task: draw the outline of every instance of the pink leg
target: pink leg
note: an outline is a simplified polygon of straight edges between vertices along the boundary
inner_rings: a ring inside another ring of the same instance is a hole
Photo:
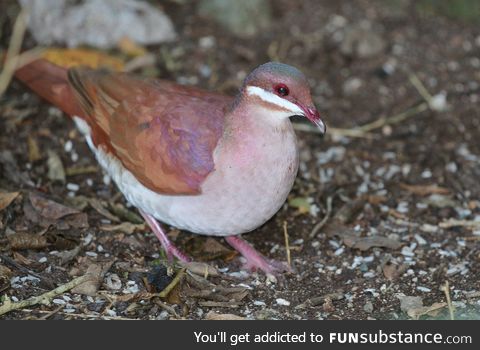
[[[251,245],[246,241],[239,236],[228,236],[224,239],[247,260],[245,267],[252,270],[256,270],[259,269],[263,271],[268,274],[276,274],[288,271],[291,271],[291,268],[287,265],[283,263],[268,259],[260,253]]]
[[[166,253],[169,260],[171,260],[173,255],[179,260],[183,262],[190,262],[191,260],[187,255],[174,246],[165,233],[157,221],[154,217],[141,211],[140,212],[145,220],[159,240],[162,246]]]

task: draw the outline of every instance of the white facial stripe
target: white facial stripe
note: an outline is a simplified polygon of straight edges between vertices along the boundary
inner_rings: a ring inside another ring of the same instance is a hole
[[[294,115],[305,115],[303,111],[299,107],[293,103],[276,95],[261,88],[256,86],[247,86],[246,90],[249,95],[253,95],[257,96],[265,102],[273,104],[282,108],[286,109]]]

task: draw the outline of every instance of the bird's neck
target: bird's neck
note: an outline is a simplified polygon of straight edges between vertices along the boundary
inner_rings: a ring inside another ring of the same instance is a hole
[[[266,133],[286,131],[291,129],[291,123],[289,119],[291,113],[276,109],[261,101],[256,101],[244,94],[236,98],[230,111],[226,117],[226,125],[225,130],[227,135],[232,135],[239,137],[245,137],[245,134],[256,135]]]
[[[221,143],[220,152],[229,154],[240,163],[246,163],[265,162],[268,158],[277,157],[279,152],[296,152],[297,148],[294,130],[289,118],[277,111],[269,109],[262,105],[247,103],[244,104],[240,103],[226,116],[226,122],[224,134]]]

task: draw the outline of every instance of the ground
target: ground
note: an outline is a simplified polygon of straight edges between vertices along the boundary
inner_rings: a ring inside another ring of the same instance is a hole
[[[176,42],[147,48],[158,57],[155,67],[140,72],[233,94],[252,67],[269,60],[277,60],[297,66],[309,77],[316,105],[330,130],[323,139],[302,124],[297,132],[301,155],[300,171],[287,203],[271,221],[244,237],[266,256],[286,262],[288,241],[293,272],[278,277],[276,283],[261,273],[242,273],[240,260],[223,240],[196,236],[168,228],[171,238],[197,261],[204,261],[218,269],[220,276],[200,276],[169,265],[167,270],[157,241],[115,187],[105,178],[72,121],[14,81],[0,101],[0,188],[9,206],[0,207],[0,298],[14,302],[48,292],[87,272],[98,280],[50,298],[50,304],[31,306],[4,314],[3,319],[36,319],[117,318],[140,319],[205,319],[231,314],[251,319],[368,319],[451,318],[479,318],[480,302],[480,132],[479,128],[480,34],[477,24],[419,12],[410,0],[401,5],[380,1],[273,1],[274,22],[252,38],[240,39],[211,21],[196,15],[195,4],[168,0],[164,10],[171,17],[180,36]],[[6,48],[17,9],[15,3],[2,4],[1,47]],[[177,283],[167,297],[158,296],[177,273]],[[375,125],[358,133],[358,127],[376,121]],[[35,45],[29,36],[24,41],[25,49]]]

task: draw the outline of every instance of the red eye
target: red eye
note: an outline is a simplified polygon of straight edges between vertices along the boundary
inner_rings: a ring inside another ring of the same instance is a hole
[[[289,88],[284,84],[279,84],[275,86],[275,92],[279,95],[284,97],[288,95],[289,93]]]

